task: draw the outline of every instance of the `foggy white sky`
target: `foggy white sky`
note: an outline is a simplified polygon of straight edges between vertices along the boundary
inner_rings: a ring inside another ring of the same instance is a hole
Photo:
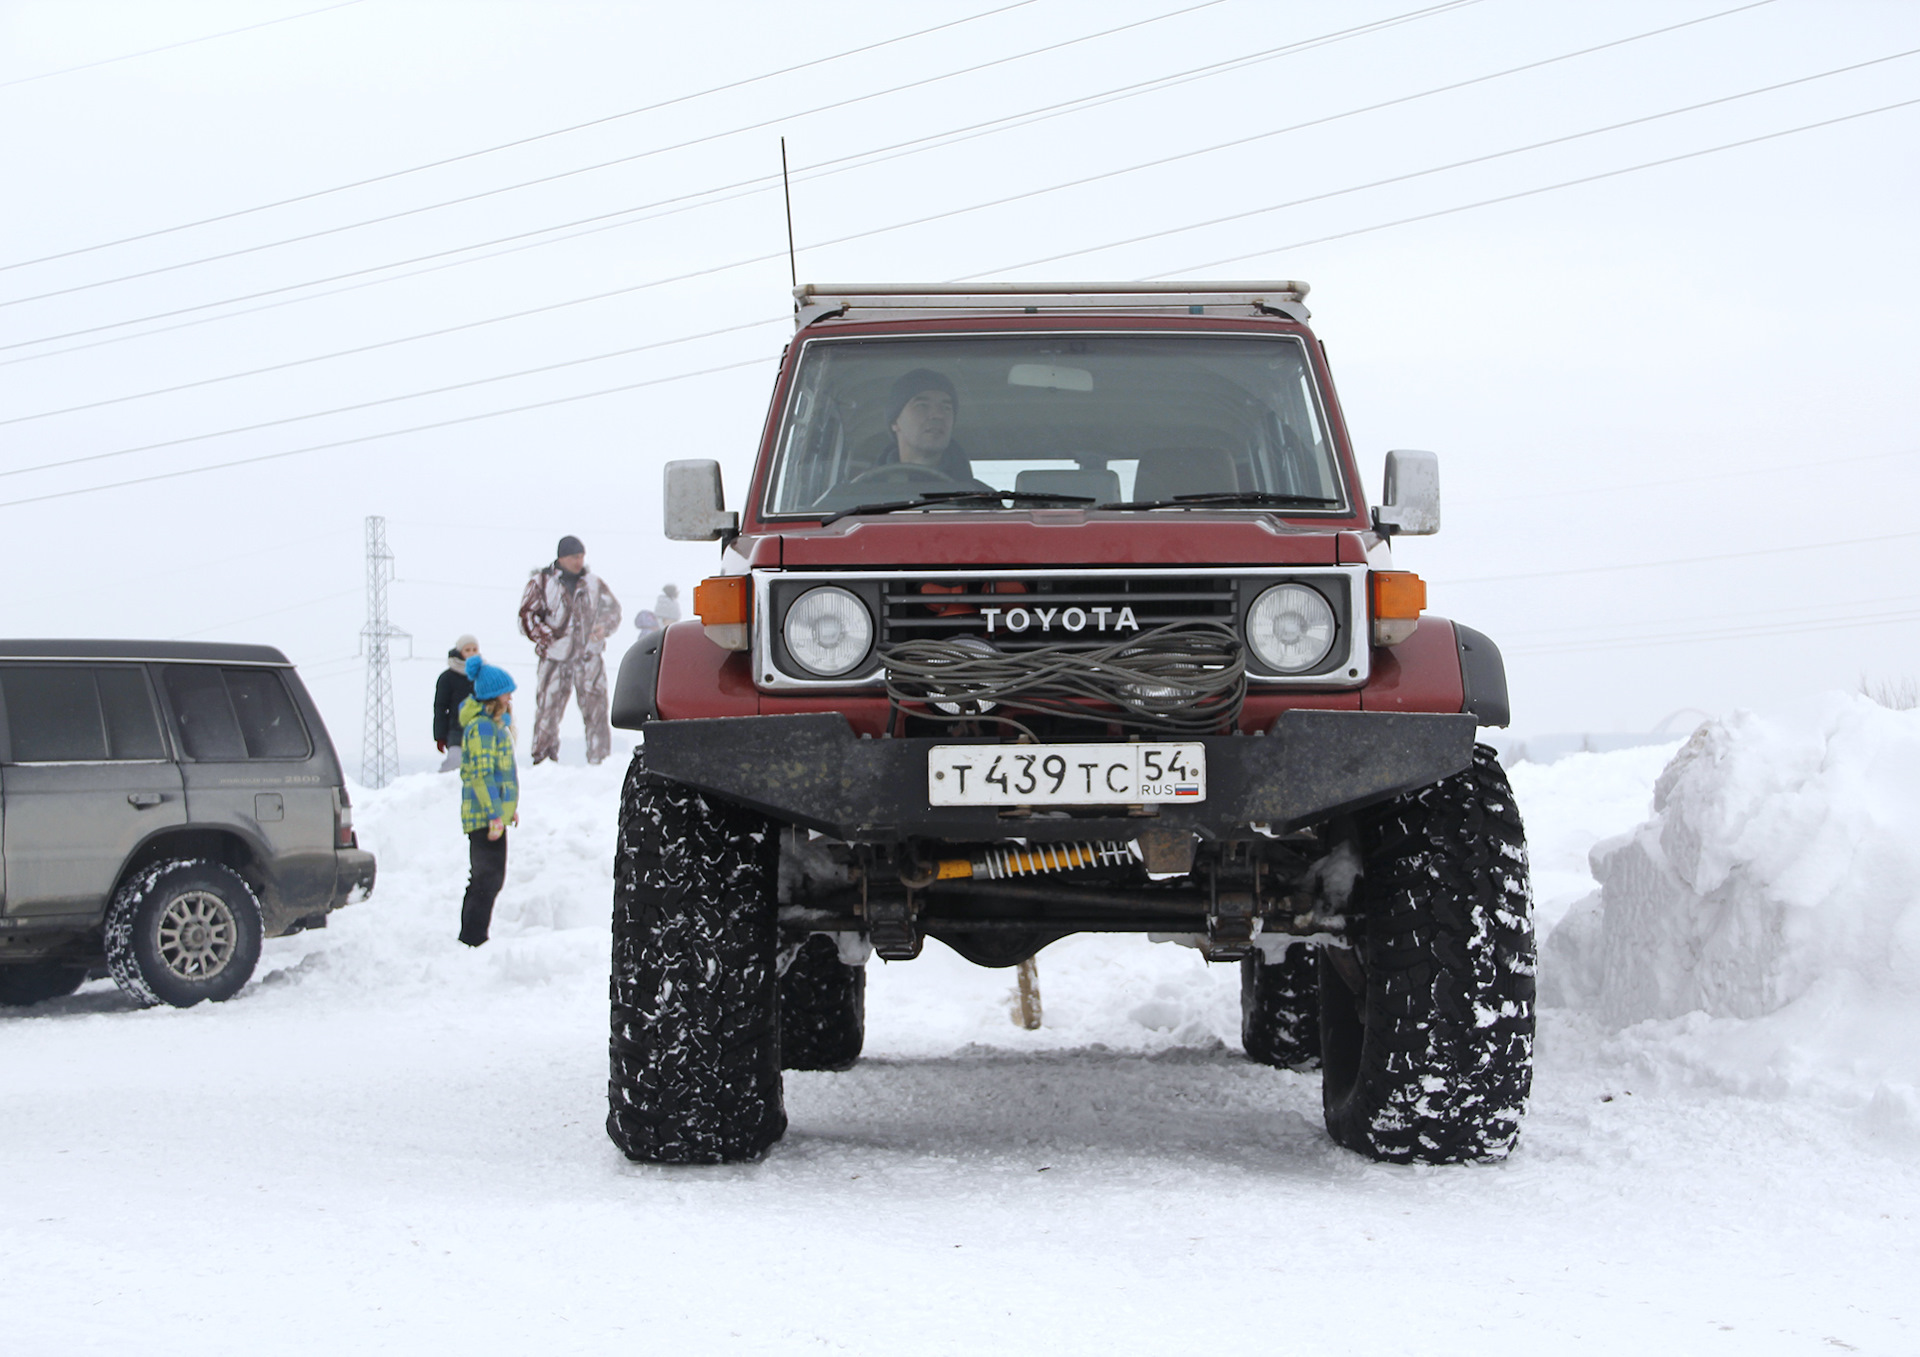
[[[714,268],[707,276],[245,379],[0,426],[0,545],[8,634],[185,637],[274,643],[299,661],[350,767],[358,767],[363,516],[384,513],[399,565],[392,612],[423,658],[395,669],[404,757],[420,766],[438,657],[467,630],[525,681],[533,662],[511,619],[521,582],[572,531],[632,613],[670,577],[688,588],[717,557],[659,536],[659,465],[670,457],[717,456],[739,494],[788,322],[786,260],[725,267],[785,248],[777,187],[501,257],[317,296],[394,270],[236,303],[237,298],[689,195],[778,171],[778,135],[789,138],[802,279],[1302,277],[1370,486],[1390,446],[1441,454],[1446,530],[1398,552],[1430,581],[1432,609],[1485,630],[1506,648],[1519,732],[1647,729],[1681,707],[1713,712],[1920,672],[1920,588],[1910,584],[1920,457],[1916,420],[1916,107],[1341,240],[1306,242],[1920,98],[1920,55],[1443,173],[1106,249],[1103,244],[1403,175],[1920,49],[1920,5],[1782,0],[1556,65],[1221,151],[1189,152],[1735,8],[1739,2],[1593,5],[1484,0],[1166,89],[820,178],[823,163],[1430,8],[1415,1],[1037,0],[948,30],[532,144],[275,209],[0,274],[0,420],[286,363]],[[315,9],[327,2],[0,3],[0,264],[12,264],[339,185],[702,91],[1008,3],[626,5],[371,0],[121,61],[115,58]],[[141,485],[96,487],[740,363],[746,366],[548,408]],[[699,145],[269,250],[250,248],[718,134]],[[824,242],[1171,156],[1171,163],[837,245]],[[415,393],[757,321],[759,327],[414,399]],[[376,407],[204,439],[197,436],[390,398]],[[1158,22],[1018,60],[1002,59],[1158,15]],[[52,469],[27,469],[187,437],[198,441]],[[1001,64],[888,95],[886,89],[998,60]]]

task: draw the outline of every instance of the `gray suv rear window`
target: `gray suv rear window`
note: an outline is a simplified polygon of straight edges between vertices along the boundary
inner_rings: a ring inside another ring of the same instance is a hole
[[[254,759],[304,759],[311,753],[311,743],[278,673],[264,669],[219,669],[206,665],[168,665],[163,672],[167,697],[187,756],[199,762],[227,762]]]
[[[21,762],[57,762],[164,759],[166,754],[144,673],[136,666],[25,665],[0,667],[0,686],[4,687],[14,761]]]
[[[311,752],[308,737],[278,673],[269,670],[227,669],[222,671],[236,712],[249,757],[259,759],[286,758],[305,758]]]

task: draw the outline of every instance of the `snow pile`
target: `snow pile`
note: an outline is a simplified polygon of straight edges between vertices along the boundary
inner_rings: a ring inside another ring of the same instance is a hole
[[[1514,761],[1507,771],[1526,829],[1538,933],[1544,938],[1574,905],[1593,892],[1594,884],[1588,855],[1595,842],[1626,833],[1646,819],[1652,809],[1651,790],[1657,777],[1683,743],[1676,739],[1660,745],[1607,752],[1571,752],[1549,763]]]
[[[521,768],[521,825],[510,831],[508,871],[487,946],[472,952],[454,940],[467,873],[467,843],[459,828],[458,777],[428,773],[402,776],[385,789],[352,789],[360,842],[378,858],[379,876],[373,898],[333,914],[327,930],[268,943],[261,979],[271,989],[294,985],[322,1002],[335,993],[390,993],[401,1002],[527,998],[564,1003],[603,1023],[618,803],[632,746],[619,746],[600,768],[548,764]],[[935,941],[912,964],[869,963],[869,1030],[893,1054],[921,1058],[995,1047],[1031,1053],[1091,1047],[1117,1051],[1223,1050],[1238,1043],[1238,969],[1210,966],[1188,947],[1152,945],[1139,935],[1070,937],[1047,948],[1039,959],[1045,1027],[1030,1033],[1013,1024],[1014,972],[976,968]]]
[[[420,773],[401,776],[384,789],[351,788],[360,843],[377,856],[378,876],[373,897],[332,914],[327,930],[269,944],[263,959],[266,982],[349,990],[524,987],[563,980],[605,990],[618,799],[631,748],[619,746],[601,767],[548,764],[521,768],[521,824],[510,831],[507,880],[496,906],[489,945],[474,952],[455,942],[468,870],[468,843],[460,828],[460,783],[455,774]]]
[[[1548,939],[1542,965],[1542,1001],[1593,1009],[1647,1064],[1750,1093],[1816,1092],[1861,1105],[1881,1130],[1920,1131],[1920,777],[1920,712],[1891,712],[1863,698],[1834,694],[1778,718],[1746,713],[1704,725],[1654,784],[1653,816],[1629,834],[1597,843],[1590,858],[1600,891],[1577,905]]]

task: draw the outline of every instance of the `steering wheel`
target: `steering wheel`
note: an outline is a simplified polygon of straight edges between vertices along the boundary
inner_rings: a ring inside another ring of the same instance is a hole
[[[935,467],[912,463],[896,462],[875,466],[845,482],[850,485],[868,483],[879,485],[897,485],[904,488],[915,484],[951,488],[959,487],[961,483]]]

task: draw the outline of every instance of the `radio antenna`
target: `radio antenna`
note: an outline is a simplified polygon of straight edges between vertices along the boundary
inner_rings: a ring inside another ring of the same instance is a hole
[[[790,274],[790,283],[797,288],[797,265],[794,245],[793,222],[786,141],[783,135],[780,140],[782,167],[783,196],[785,200],[786,222],[789,250]]]

